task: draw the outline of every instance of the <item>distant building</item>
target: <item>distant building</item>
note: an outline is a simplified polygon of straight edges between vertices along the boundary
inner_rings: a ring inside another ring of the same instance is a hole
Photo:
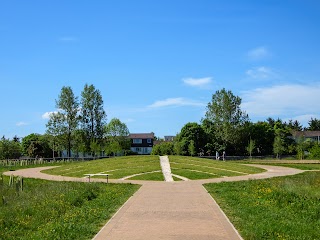
[[[145,154],[143,155],[149,154],[151,153],[154,143],[154,133],[152,132],[150,133],[134,133],[129,135],[129,139],[131,139],[131,151],[140,154]]]
[[[164,136],[164,141],[169,142],[175,141],[174,140],[175,136]]]
[[[291,133],[293,134],[292,135],[295,140],[297,140],[299,138],[310,139],[317,142],[318,143],[320,143],[320,131],[295,131]]]

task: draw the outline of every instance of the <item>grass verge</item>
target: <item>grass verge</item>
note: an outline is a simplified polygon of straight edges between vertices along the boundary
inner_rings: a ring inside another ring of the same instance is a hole
[[[235,176],[251,174],[263,172],[265,171],[264,169],[248,166],[241,164],[233,162],[226,162],[207,159],[194,157],[174,156],[169,156],[172,173],[194,180],[199,179],[218,178],[228,176]]]
[[[3,183],[0,181],[0,239],[91,239],[111,217],[139,187],[138,185],[126,184],[81,183],[75,182],[53,182],[44,180],[32,179],[24,179],[24,190],[19,192],[7,186],[8,177],[3,177]]]
[[[320,172],[306,172],[298,175],[262,180],[258,180],[235,182],[226,182],[214,184],[205,184],[204,186],[217,202],[240,233],[244,239],[320,239],[320,190]]]
[[[129,156],[125,157],[121,157],[109,158],[99,160],[95,160],[83,162],[72,163],[56,168],[44,171],[46,173],[55,175],[59,175],[75,177],[82,177],[88,173],[108,173],[110,179],[117,179],[136,174],[161,170],[160,164],[158,156]]]

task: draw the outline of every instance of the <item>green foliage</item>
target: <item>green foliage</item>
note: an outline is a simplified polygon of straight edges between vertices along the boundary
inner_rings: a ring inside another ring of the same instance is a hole
[[[67,87],[63,86],[56,102],[56,107],[60,112],[51,114],[47,125],[47,129],[48,133],[53,134],[53,136],[59,137],[61,140],[61,142],[65,142],[65,146],[68,153],[68,157],[71,157],[72,141],[72,135],[78,126],[79,119],[78,114],[79,105],[78,98],[75,96],[71,87]]]
[[[81,183],[71,182],[54,182],[32,179],[25,179],[25,186],[24,191],[18,194],[7,187],[0,187],[0,196],[4,196],[5,204],[0,200],[0,239],[91,239],[98,232],[100,228],[115,212],[140,186],[128,184]]]
[[[115,153],[119,152],[120,151],[129,150],[131,141],[128,137],[130,133],[125,123],[122,123],[119,119],[115,118],[114,118],[105,126],[104,130],[104,134],[107,144],[106,148],[108,152]]]
[[[215,184],[206,184],[205,187],[217,202],[222,209],[241,234],[244,239],[320,239],[320,234],[319,230],[320,224],[318,220],[320,217],[319,193],[320,177],[320,172],[307,172],[296,176],[280,177],[271,179],[235,182],[227,182]]]
[[[200,124],[193,122],[185,124],[181,130],[180,134],[177,136],[176,141],[180,141],[180,147],[179,152],[183,155],[191,155],[191,153],[195,155],[203,149],[207,141],[207,136],[204,130]],[[193,141],[193,145],[192,150],[194,152],[190,152],[189,146],[191,142],[192,141]]]
[[[310,151],[310,154],[308,158],[313,159],[320,159],[320,146],[319,144],[315,144],[309,151]]]
[[[3,136],[0,140],[0,159],[16,159],[20,157],[21,155],[21,146],[19,141],[11,140],[7,139]]]
[[[102,96],[99,90],[95,88],[91,83],[91,85],[85,84],[83,91],[81,93],[81,122],[82,128],[86,134],[86,139],[88,139],[88,146],[94,140],[102,141],[103,136],[103,127],[105,122],[106,116],[103,105],[103,101]]]
[[[49,140],[46,136],[38,134],[33,133],[28,135],[22,139],[22,149],[24,154],[30,157],[51,157],[52,155],[52,150],[50,146],[50,142]]]
[[[174,143],[172,142],[161,142],[153,147],[151,154],[154,155],[161,155],[159,156],[168,155],[173,155],[175,152],[174,147]]]
[[[309,126],[307,129],[311,131],[320,131],[320,119],[314,118],[310,118],[312,119],[308,122]]]
[[[196,156],[197,154],[197,153],[194,141],[192,140],[191,140],[188,146],[188,151],[191,157],[192,156]]]
[[[247,147],[246,148],[247,151],[251,159],[252,155],[252,154],[256,146],[255,141],[251,139],[250,140]]]
[[[207,126],[209,121],[211,124],[211,129],[208,131],[211,132],[211,136],[215,137],[215,146],[219,151],[224,150],[228,151],[230,153],[236,153],[239,145],[241,145],[241,137],[243,129],[244,124],[249,121],[248,115],[240,109],[241,102],[241,98],[235,95],[230,91],[223,89],[222,90],[216,91],[216,93],[212,95],[212,101],[208,103],[207,108],[206,115],[205,119],[207,123]]]

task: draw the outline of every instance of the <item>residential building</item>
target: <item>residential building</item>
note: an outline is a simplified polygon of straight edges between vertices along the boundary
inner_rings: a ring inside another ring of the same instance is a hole
[[[292,132],[292,135],[295,140],[299,138],[310,139],[317,142],[319,145],[320,141],[320,131],[296,131]]]
[[[150,154],[152,150],[154,142],[154,133],[152,132],[150,133],[134,133],[129,135],[129,137],[131,140],[131,151],[132,151],[139,154]]]
[[[176,136],[164,136],[164,141],[169,142],[173,142],[175,137]]]

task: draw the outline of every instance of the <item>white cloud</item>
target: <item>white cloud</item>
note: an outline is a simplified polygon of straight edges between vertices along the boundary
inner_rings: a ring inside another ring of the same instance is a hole
[[[259,66],[261,67],[256,67],[248,70],[246,71],[246,75],[251,78],[256,79],[263,79],[276,78],[277,76],[277,74],[270,68],[263,66]]]
[[[187,85],[195,87],[205,87],[209,86],[212,81],[212,77],[207,77],[203,78],[185,78],[181,80]]]
[[[56,114],[57,112],[58,111],[53,111],[51,112],[46,112],[42,115],[42,119],[49,119],[51,114]]]
[[[123,120],[124,123],[128,123],[135,122],[135,120],[131,118],[130,118]]]
[[[157,101],[147,107],[150,108],[157,108],[175,106],[173,107],[182,106],[206,106],[201,102],[200,102],[183,98],[168,98],[164,100],[161,100]]]
[[[250,60],[262,60],[267,58],[271,56],[271,54],[267,48],[263,46],[260,46],[262,47],[258,47],[253,49],[249,51],[248,51],[247,55]]]
[[[301,116],[301,118],[313,115],[320,112],[320,105],[317,104],[320,93],[320,83],[312,85],[305,85],[291,84],[275,86],[264,88],[258,88],[251,91],[244,92],[241,97],[243,101],[242,108],[244,110],[248,113],[251,118],[258,118],[277,117],[290,119],[292,118]]]
[[[20,127],[21,126],[25,126],[29,124],[27,123],[22,121],[17,123],[16,122],[16,126]]]

